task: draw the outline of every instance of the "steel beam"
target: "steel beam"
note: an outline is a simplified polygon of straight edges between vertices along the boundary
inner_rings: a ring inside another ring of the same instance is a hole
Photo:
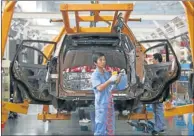
[[[61,4],[60,6],[60,10],[63,11],[68,11],[66,10],[71,11],[100,11],[98,10],[103,11],[126,11],[131,10],[132,12],[133,8],[133,4]]]
[[[156,29],[153,27],[147,26],[143,27],[142,25],[142,27],[134,26],[135,27],[130,27],[133,32],[136,33],[151,33]],[[32,29],[43,31],[50,30],[55,30],[59,31],[61,27],[59,26],[49,26],[37,25],[39,26],[31,25],[33,26],[29,25],[28,27]]]
[[[23,12],[19,13],[21,12],[16,12],[15,14],[14,12],[13,18],[30,19],[53,19],[51,18],[58,19],[62,19],[62,16],[60,12],[58,13],[54,12],[56,13],[50,12]],[[180,16],[178,15],[159,15],[155,14],[151,15],[147,15],[135,14],[137,15],[132,14],[131,13],[130,18],[140,18],[143,20],[141,21],[146,20],[171,20],[177,16]],[[86,13],[88,12],[81,12],[80,11],[79,16],[88,16],[90,15]],[[75,15],[73,13],[69,13],[69,18],[71,19],[75,19]],[[107,14],[109,13],[103,14],[104,13],[100,14],[106,16],[112,15],[111,13]]]

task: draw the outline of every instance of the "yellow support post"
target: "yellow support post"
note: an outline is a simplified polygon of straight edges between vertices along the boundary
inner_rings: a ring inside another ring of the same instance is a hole
[[[27,114],[29,106],[29,102],[28,100],[24,100],[24,103],[17,103],[19,104],[8,102],[1,102],[2,104],[2,117],[1,124],[5,124],[8,118],[8,115],[9,111],[10,111],[23,114]]]
[[[2,114],[1,122],[1,126],[4,126],[8,118],[9,111],[5,109],[4,110],[2,106],[1,116]]]
[[[194,1],[183,1],[183,3],[185,7],[185,11],[187,16],[188,26],[189,35],[190,41],[190,46],[192,55],[192,59],[194,63]]]
[[[43,120],[43,122],[49,121],[50,122],[52,120],[70,120],[71,118],[71,114],[69,113],[66,114],[62,113],[50,114],[49,111],[49,105],[43,105],[43,109],[42,113],[37,115],[37,119],[39,120]]]
[[[185,7],[185,12],[187,16],[188,28],[190,41],[190,45],[192,57],[193,63],[194,61],[194,1],[183,1],[183,3]],[[194,125],[194,115],[192,115],[192,122]]]
[[[14,8],[16,3],[16,1],[8,1],[10,2],[6,2],[6,3],[2,17],[2,41],[1,45],[2,43],[1,48],[1,57],[5,56],[4,55],[5,48],[6,44],[9,31],[11,23],[12,17],[14,12]]]
[[[71,118],[71,114],[59,113],[55,113],[57,114],[38,114],[37,119],[40,120],[46,121],[46,120],[50,121],[53,120],[70,120]]]
[[[24,103],[16,103],[6,102],[2,102],[2,109],[6,109],[6,110],[19,113],[26,114],[27,114],[29,105],[29,101],[28,100],[24,100]]]

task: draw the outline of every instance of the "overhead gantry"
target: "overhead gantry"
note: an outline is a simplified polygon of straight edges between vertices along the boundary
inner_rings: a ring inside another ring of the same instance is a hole
[[[124,13],[123,20],[124,23],[121,30],[123,34],[130,36],[134,45],[138,45],[138,42],[130,29],[127,25],[127,21],[141,21],[141,19],[130,18],[131,13],[133,10],[133,4],[100,4],[96,3],[94,4],[60,4],[60,10],[62,14],[62,19],[51,19],[51,22],[63,22],[64,26],[62,27],[60,33],[52,40],[57,43],[61,40],[62,36],[66,34],[79,33],[106,33],[115,32],[114,28],[117,23],[120,10]],[[4,54],[5,48],[8,35],[10,27],[16,1],[7,1],[2,15],[2,44],[1,49],[2,51],[1,58]],[[8,117],[8,112],[11,111],[24,114],[27,114],[30,101],[26,100],[25,99],[24,103],[19,103],[19,104],[7,102],[1,102],[2,106],[2,120],[1,124],[4,125]],[[188,20],[189,31],[190,39],[190,45],[192,52],[192,58],[194,62],[194,6],[194,2],[188,1],[183,1],[186,8],[186,13]],[[37,118],[44,121],[51,120],[67,120],[71,118],[70,114],[59,113],[55,114],[49,114],[49,105],[44,105],[42,113],[38,114]],[[193,104],[190,105],[182,106],[171,109],[165,110],[165,117],[180,115],[188,113],[192,113]],[[131,114],[126,117],[120,117],[120,119],[148,119],[153,118],[153,113],[144,112],[140,114]],[[99,22],[102,21],[110,24],[106,27],[81,27],[79,22]],[[43,52],[49,59],[54,49],[54,45],[46,45]],[[75,14],[75,27],[70,27],[70,21],[68,13],[73,11]],[[113,11],[115,15],[111,16],[104,16],[99,13],[103,11]],[[89,15],[87,16],[80,16],[79,13],[83,11],[87,11],[95,13],[91,16]],[[142,47],[142,52],[146,49]],[[43,63],[46,64],[46,61]]]

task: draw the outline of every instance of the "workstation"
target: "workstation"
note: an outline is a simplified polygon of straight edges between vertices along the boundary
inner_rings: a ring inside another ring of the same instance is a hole
[[[118,0],[114,1],[92,0],[84,1],[3,1],[1,6],[2,10],[1,49],[1,97],[1,129],[2,135],[194,135],[194,104],[194,26],[194,2],[190,1],[134,1]]]

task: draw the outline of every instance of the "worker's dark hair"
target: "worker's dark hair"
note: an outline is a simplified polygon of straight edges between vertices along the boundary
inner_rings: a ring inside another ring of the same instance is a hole
[[[162,62],[163,58],[162,60],[162,55],[160,53],[157,53],[153,54],[154,59],[158,61],[159,63]]]
[[[96,53],[93,53],[92,57],[93,63],[97,63],[98,58],[103,57],[101,56],[106,56],[104,54],[99,52],[94,52]]]

